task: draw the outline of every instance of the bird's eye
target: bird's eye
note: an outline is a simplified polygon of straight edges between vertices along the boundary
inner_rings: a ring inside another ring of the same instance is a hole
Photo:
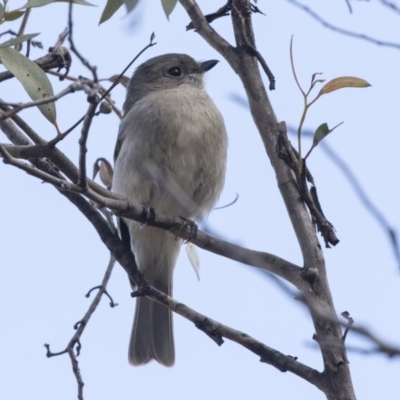
[[[179,67],[173,67],[168,70],[168,74],[171,76],[178,77],[182,75],[182,71],[181,70]]]

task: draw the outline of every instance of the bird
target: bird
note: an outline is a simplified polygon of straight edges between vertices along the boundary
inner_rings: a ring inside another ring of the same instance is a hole
[[[112,191],[165,215],[200,221],[208,215],[217,202],[224,186],[227,158],[228,139],[223,117],[204,87],[204,74],[218,64],[217,60],[199,62],[185,54],[170,53],[151,58],[138,66],[129,82],[114,154],[114,170],[112,182]],[[169,232],[152,226],[142,225],[134,220],[119,218],[120,239],[130,246],[143,277],[153,286],[167,295],[172,296],[173,282],[173,272],[182,242]],[[174,366],[175,360],[172,314],[168,308],[145,297],[138,297],[128,352],[129,363],[135,366],[146,364],[153,359],[165,366]],[[131,288],[136,288],[131,280]]]

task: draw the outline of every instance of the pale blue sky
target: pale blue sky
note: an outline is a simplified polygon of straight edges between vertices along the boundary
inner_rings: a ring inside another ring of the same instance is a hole
[[[77,387],[68,356],[46,359],[43,344],[49,342],[53,351],[62,351],[73,334],[73,325],[86,312],[89,302],[83,295],[100,282],[108,262],[108,253],[94,230],[78,211],[51,187],[9,166],[0,164],[2,191],[0,206],[3,211],[1,237],[2,288],[0,295],[2,328],[0,354],[1,387],[0,398],[12,400],[64,400],[76,398]],[[360,76],[373,84],[369,89],[345,89],[324,97],[310,111],[304,127],[312,130],[325,121],[331,126],[344,122],[327,140],[328,144],[347,161],[370,197],[398,231],[400,223],[399,148],[399,50],[381,47],[329,31],[285,0],[258,1],[258,5],[267,15],[253,15],[257,45],[276,77],[278,90],[269,94],[278,119],[296,126],[302,110],[302,99],[291,74],[289,59],[289,38],[294,34],[294,55],[299,78],[305,88],[313,72],[323,72],[326,79],[344,75]],[[148,43],[151,32],[155,32],[157,45],[146,52],[139,61],[168,52],[184,52],[199,60],[217,59],[221,61],[207,76],[207,88],[224,116],[230,140],[227,181],[219,204],[229,203],[238,192],[240,198],[234,206],[213,212],[208,221],[210,227],[227,240],[255,249],[270,252],[301,265],[301,255],[277,188],[273,172],[256,129],[247,110],[230,100],[231,92],[244,97],[240,82],[224,60],[193,31],[184,32],[189,19],[179,4],[167,22],[159,1],[143,0],[133,16],[126,17],[122,9],[109,21],[98,28],[102,7],[74,7],[74,38],[79,49],[98,69],[99,77],[105,78],[118,73]],[[175,316],[176,365],[170,370],[154,363],[136,369],[128,365],[127,350],[135,304],[124,271],[117,264],[109,285],[109,291],[119,306],[111,309],[104,298],[82,337],[82,350],[79,362],[85,385],[85,399],[108,400],[161,399],[165,400],[204,399],[287,399],[318,400],[324,398],[322,392],[290,373],[282,373],[259,361],[258,357],[229,340],[221,348],[181,316]],[[325,214],[337,229],[340,245],[325,252],[329,278],[337,313],[348,310],[355,320],[390,342],[399,344],[400,274],[385,235],[359,201],[349,183],[321,149],[317,148],[309,159]],[[312,339],[314,330],[308,314],[302,305],[290,298],[256,270],[200,250],[201,267],[199,283],[183,249],[175,272],[174,295],[180,301],[212,318],[238,329],[318,370],[322,367],[321,357]],[[333,24],[387,41],[400,42],[399,16],[382,7],[379,1],[352,1],[354,14],[350,14],[345,1],[303,1]],[[397,399],[400,361],[380,355],[365,355],[349,352],[350,366],[357,397],[364,400]],[[47,48],[55,43],[67,20],[67,4],[55,4],[32,12],[26,33],[42,32],[38,38]],[[119,122],[115,115],[102,115],[95,119],[88,141],[88,166],[101,156],[111,160]],[[60,129],[65,130],[83,115],[87,107],[83,92],[61,99],[57,104]],[[37,110],[29,109],[20,114],[47,140],[55,135],[54,129]],[[11,101],[29,99],[16,82],[2,83],[2,98]],[[72,160],[78,161],[78,129],[59,145]],[[230,18],[213,21],[213,27],[233,44]],[[214,11],[224,3],[203,0],[198,2],[205,13]],[[348,345],[369,349],[372,345],[350,333]],[[74,57],[70,75],[90,75]],[[112,95],[118,106],[122,106],[125,91],[118,86]],[[52,78],[56,93],[66,85]],[[43,51],[32,49],[34,58],[44,55]],[[307,149],[311,142],[306,139],[303,146]]]

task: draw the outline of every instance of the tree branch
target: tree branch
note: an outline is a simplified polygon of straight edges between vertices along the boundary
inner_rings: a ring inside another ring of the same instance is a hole
[[[91,103],[88,108],[83,124],[81,132],[81,136],[79,140],[79,149],[80,147],[79,156],[79,175],[78,184],[82,189],[87,190],[87,184],[86,175],[87,177],[86,168],[86,155],[87,149],[86,145],[90,127],[93,119],[96,108],[98,104],[98,99],[96,95],[94,95]]]
[[[73,5],[73,1],[69,2],[68,24],[68,39],[70,44],[70,48],[72,52],[76,55],[84,66],[89,69],[92,74],[94,83],[98,81],[97,72],[97,67],[90,64],[89,61],[84,58],[77,49],[74,43],[73,36],[73,20],[72,15]]]
[[[335,399],[355,399],[344,345],[341,340],[341,331],[334,307],[327,280],[323,254],[307,211],[298,191],[292,170],[279,158],[277,149],[279,133],[277,121],[261,78],[256,59],[249,54],[246,48],[249,44],[256,48],[252,26],[250,2],[246,0],[232,0],[232,20],[237,48],[234,57],[225,57],[232,67],[239,76],[245,88],[249,102],[251,114],[260,134],[272,165],[275,171],[280,191],[286,206],[301,249],[304,261],[304,271],[303,278],[311,284],[313,290],[302,293],[309,302],[315,302],[328,318],[322,317],[310,309],[324,362],[324,386],[323,390],[327,397],[333,399],[333,393],[342,393]],[[214,42],[214,36],[202,14],[193,0],[179,0],[190,16],[197,32],[213,47],[224,56],[223,48],[219,42]],[[325,345],[327,341],[335,343],[335,347]]]
[[[153,226],[168,230],[173,234],[185,240],[190,240],[197,246],[230,259],[272,272],[285,279],[300,290],[307,290],[308,283],[303,280],[300,274],[301,268],[287,261],[272,254],[250,250],[218,239],[198,230],[195,238],[192,235],[192,231],[187,222],[178,217],[168,216],[156,213],[150,218],[141,205],[131,202],[99,186],[87,178],[88,186],[85,190],[78,183],[78,171],[64,154],[55,148],[50,149],[45,145],[41,144],[37,146],[30,145],[23,135],[10,120],[0,121],[0,127],[17,146],[2,145],[1,152],[6,162],[15,166],[36,177],[54,185],[59,190],[79,193],[83,194],[100,206],[110,208],[115,215],[135,220]],[[75,183],[53,176],[30,165],[13,158],[12,154],[19,156],[25,155],[29,159],[42,156],[52,161],[60,171],[73,177]]]
[[[148,291],[149,298],[160,302],[195,323],[198,328],[202,330],[214,339],[223,336],[240,344],[261,357],[261,361],[269,363],[282,371],[289,371],[303,378],[321,388],[321,377],[320,373],[273,349],[240,332],[214,321],[159,292],[149,286]],[[104,231],[105,220],[100,216],[97,210],[78,194],[70,191],[83,191],[79,186],[43,170],[43,162],[35,168],[24,163],[17,164],[18,167],[30,172],[41,179],[48,180],[61,190],[62,194],[71,200],[86,216],[95,227],[106,246],[111,250],[133,280],[143,285],[143,280],[135,265],[134,258],[129,249],[121,248],[121,243],[115,232],[110,231],[112,235]],[[199,231],[198,237],[192,241],[203,248],[239,261],[271,271],[287,280],[304,292],[310,291],[311,288],[300,268],[271,254],[253,251],[218,240]],[[0,149],[9,162],[11,153],[29,158],[34,157],[45,157],[61,165],[60,171],[64,173],[65,168],[71,175],[71,163],[57,148],[49,148],[41,137],[27,127],[19,116],[14,116],[12,120],[17,121],[24,131],[29,132],[30,137],[40,144],[35,146],[29,143],[11,120],[1,121],[0,127],[5,130],[8,137],[20,145],[16,146],[4,145]],[[159,216],[153,221],[148,221],[143,218],[143,209],[139,206],[130,204],[125,200],[121,200],[116,196],[104,189],[100,190],[104,197],[93,190],[89,190],[91,185],[88,179],[88,187],[84,191],[86,195],[101,204],[101,200],[110,207],[120,211],[120,215],[126,216],[133,215],[133,219],[171,230],[171,232],[183,238],[190,238],[191,232],[186,223],[177,218]],[[77,169],[73,166],[74,176],[78,177]],[[52,166],[48,164],[44,164],[48,169]],[[95,190],[97,185],[93,183]]]
[[[101,238],[103,242],[132,279],[138,284],[140,295],[143,295],[166,306],[178,314],[191,321],[201,330],[219,344],[222,344],[222,336],[239,344],[260,356],[261,361],[274,366],[283,372],[289,371],[299,376],[320,388],[321,383],[320,379],[321,373],[267,346],[244,333],[233,329],[225,325],[219,323],[197,312],[183,304],[173,299],[162,292],[149,285],[138,272],[134,257],[129,248],[127,248],[117,235],[112,233],[107,223],[93,207],[81,195],[70,192],[60,192],[65,196],[78,207],[78,208],[94,226]]]
[[[14,115],[20,111],[24,109],[54,102],[65,96],[78,90],[85,90],[84,86],[83,86],[78,83],[73,83],[57,94],[53,96],[46,97],[42,99],[37,100],[25,103],[13,103],[5,102],[1,100],[0,102],[0,106],[9,106],[14,107],[5,112],[3,114],[0,118],[4,119],[8,118]]]
[[[98,233],[102,241],[125,270],[130,278],[137,284],[141,291],[140,295],[145,295],[152,300],[157,301],[194,323],[201,330],[220,344],[223,336],[247,348],[261,357],[261,361],[268,363],[283,371],[290,371],[302,377],[318,387],[321,383],[319,378],[322,374],[303,364],[297,362],[295,358],[288,357],[245,334],[217,322],[199,313],[152,287],[144,279],[138,269],[133,255],[129,247],[122,242],[115,231],[113,232],[105,219],[101,216],[100,212],[81,195],[73,192],[59,190],[61,194],[68,198],[83,214],[91,223]],[[51,353],[47,344],[48,356],[63,354],[67,351],[71,358],[79,389],[81,390],[83,382],[79,370],[76,358],[73,352],[75,344],[80,350],[80,340],[74,336],[69,345],[68,349],[57,353]],[[54,170],[50,164],[38,160],[35,167],[45,175],[54,175],[54,179],[59,179],[58,173]],[[0,152],[5,149],[0,147]]]

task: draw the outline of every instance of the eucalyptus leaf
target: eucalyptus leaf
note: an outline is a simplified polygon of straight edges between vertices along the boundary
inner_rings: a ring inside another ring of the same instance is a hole
[[[4,16],[5,21],[11,21],[15,20],[19,18],[26,13],[24,12],[26,11],[14,11],[10,12],[6,12]]]
[[[106,5],[101,16],[99,23],[99,25],[104,22],[111,18],[116,11],[121,7],[123,3],[122,0],[108,0]]]
[[[169,17],[175,7],[177,3],[177,0],[161,0],[162,2],[162,6],[167,18],[168,20],[169,18]]]
[[[29,0],[22,8],[29,8],[40,7],[53,3],[60,2],[64,2],[69,3],[70,1],[68,0]],[[96,5],[90,3],[85,0],[72,0],[73,3],[76,4],[90,6],[94,6]]]
[[[2,19],[4,15],[5,11],[5,6],[4,8],[3,4],[0,3],[0,19]]]
[[[29,8],[45,6],[46,5],[54,2],[57,0],[30,0],[22,7],[20,8]]]
[[[344,88],[352,88],[350,87],[359,88],[363,88],[371,86],[368,82],[363,79],[355,77],[347,76],[343,76],[345,77],[340,77],[333,79],[328,82],[322,87],[320,91],[319,96]]]
[[[34,33],[36,34],[28,34],[17,37],[14,38],[6,41],[7,42],[0,43],[0,48],[4,47],[8,47],[16,45],[24,42],[25,41],[29,40],[39,35],[39,33]]]
[[[140,0],[123,0],[127,9],[128,13],[132,11],[137,5],[139,1]]]
[[[88,6],[92,6],[97,7],[97,5],[91,3],[85,0],[73,0],[74,5],[75,4]],[[69,3],[71,1],[67,0],[58,0],[61,2],[65,2]]]
[[[0,59],[3,64],[22,84],[24,88],[32,100],[40,100],[54,95],[51,84],[47,76],[39,66],[17,51],[9,47],[0,47]],[[37,106],[43,115],[52,123],[56,125],[56,110],[55,103],[53,102]]]
[[[342,122],[331,129],[330,130],[326,122],[320,125],[317,129],[314,134],[313,143],[313,147],[316,147],[319,143],[321,141],[330,133],[335,129],[342,124],[344,123]]]

